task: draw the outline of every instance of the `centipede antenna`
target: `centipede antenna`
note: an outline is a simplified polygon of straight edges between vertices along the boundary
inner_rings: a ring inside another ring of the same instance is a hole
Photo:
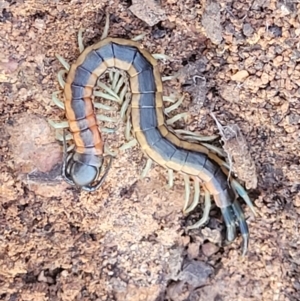
[[[66,131],[64,128],[63,133],[63,159],[62,172],[62,176],[65,181],[69,184],[73,186],[76,184],[68,177],[67,178],[66,172],[66,168],[68,164],[69,161],[67,157],[67,150],[66,135]]]

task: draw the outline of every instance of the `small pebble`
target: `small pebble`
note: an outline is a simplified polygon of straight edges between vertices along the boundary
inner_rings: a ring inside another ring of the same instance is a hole
[[[219,247],[214,244],[210,242],[206,242],[208,243],[203,244],[202,249],[203,254],[208,257],[209,257],[218,252],[219,251]]]
[[[254,31],[253,27],[248,23],[247,23],[243,25],[243,34],[248,37],[252,35]]]

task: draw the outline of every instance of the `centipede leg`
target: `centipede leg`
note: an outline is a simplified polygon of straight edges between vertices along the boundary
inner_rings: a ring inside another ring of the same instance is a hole
[[[143,39],[146,35],[147,34],[143,33],[131,39],[133,41],[138,41]]]
[[[124,120],[126,112],[129,106],[129,104],[131,100],[128,96],[125,101],[124,101],[120,111],[120,116],[122,120]]]
[[[188,175],[184,174],[183,175],[185,187],[185,199],[184,203],[183,212],[185,212],[187,208],[189,203],[190,193],[190,179]]]
[[[184,96],[182,96],[177,102],[170,106],[164,109],[165,114],[167,114],[176,109],[181,105],[184,99]]]
[[[121,77],[118,82],[114,90],[114,91],[117,95],[119,93],[122,86],[124,85],[125,81],[124,76],[121,76]]]
[[[104,146],[104,152],[107,156],[108,155],[115,157],[117,156],[117,153],[114,152],[110,150],[106,144]]]
[[[156,53],[151,55],[157,60],[159,60],[166,61],[171,60],[171,56],[170,58],[168,55],[160,53]]]
[[[61,55],[57,54],[55,54],[55,55],[57,59],[68,72],[70,69],[70,65]]]
[[[242,210],[237,200],[236,199],[232,205],[233,210],[236,217],[237,222],[239,226],[241,234],[243,238],[243,245],[242,250],[243,248],[243,254],[242,254],[244,257],[248,249],[249,239],[249,232],[247,223],[246,223],[244,215]]]
[[[64,110],[65,108],[64,103],[58,99],[60,98],[56,97],[62,92],[60,91],[55,91],[57,92],[53,92],[52,95],[52,99],[53,103],[57,105],[60,108]]]
[[[84,29],[82,28],[80,28],[78,32],[78,37],[77,35],[78,41],[78,45],[80,53],[83,52],[84,48],[85,48],[83,42],[83,33]]]
[[[234,188],[240,197],[242,197],[245,202],[249,207],[255,216],[257,215],[253,204],[244,188],[234,179],[232,179],[231,182],[232,187]]]
[[[63,136],[63,135],[58,132],[56,132],[55,135],[55,139],[59,141],[63,142],[64,138],[67,142],[68,141],[70,140],[74,137],[70,134],[65,135],[65,139]],[[69,150],[70,149],[67,149],[67,153]]]
[[[233,211],[231,204],[230,206],[229,206],[222,208],[221,209],[222,214],[223,216],[227,231],[227,239],[230,243],[231,242],[235,239],[236,235],[235,217]]]
[[[121,91],[120,94],[119,98],[120,100],[119,104],[122,105],[125,97],[127,98],[126,96],[128,92],[128,87],[125,85]]]
[[[107,98],[107,99],[115,101],[120,102],[120,98],[114,91],[99,80],[97,82],[97,86],[98,86],[104,90],[111,96],[113,96],[113,98]],[[98,93],[101,91],[95,91]],[[105,95],[105,93],[101,93]],[[99,97],[104,97],[102,96],[101,96]]]
[[[194,210],[199,203],[200,195],[200,183],[199,181],[195,176],[194,181],[194,197],[193,201],[189,207],[184,211],[184,214],[186,214]]]
[[[212,204],[211,201],[211,197],[208,191],[205,191],[205,198],[203,213],[202,218],[196,223],[195,224],[188,227],[186,228],[189,229],[195,229],[199,228],[207,223],[209,219],[209,215],[211,208]]]
[[[175,103],[176,101],[176,100],[175,96],[163,96],[163,100],[164,102],[168,102]]]
[[[173,124],[177,121],[182,118],[186,121],[188,115],[189,114],[185,112],[183,113],[178,114],[171,118],[166,120],[166,124],[168,125],[172,125]]]
[[[109,14],[106,14],[106,17],[104,29],[101,37],[101,40],[105,39],[108,35],[109,25]]]
[[[116,86],[121,76],[120,72],[111,70],[109,73],[109,74],[111,81],[111,86],[113,91],[115,91]]]
[[[135,146],[137,144],[137,140],[135,139],[132,140],[122,145],[119,149],[121,150],[125,150]]]
[[[116,109],[110,106],[106,105],[105,105],[101,103],[95,102],[94,105],[95,108],[109,111],[115,110]]]
[[[69,127],[69,125],[68,121],[63,121],[57,122],[52,120],[48,120],[49,123],[53,128],[58,129],[65,129]]]
[[[177,129],[179,130],[175,130],[175,132],[181,135],[184,139],[188,139],[203,142],[209,142],[213,141],[219,137],[216,135],[207,136],[203,136],[197,133],[192,132],[187,130]]]
[[[132,126],[130,120],[128,116],[127,115],[127,119],[125,129],[125,137],[126,141],[130,141],[132,139],[131,134],[130,136]]]
[[[118,103],[120,103],[120,100],[118,96],[112,95],[108,93],[105,93],[101,91],[94,91],[93,95],[96,97],[100,97],[108,100],[114,101]],[[103,84],[102,87],[104,86]],[[107,88],[109,89],[108,86]]]
[[[96,117],[98,121],[112,122],[116,122],[114,123],[118,122],[118,119],[117,118],[109,117],[105,115],[97,114]]]
[[[65,82],[64,77],[66,76],[67,72],[66,70],[60,70],[57,75],[58,81],[61,88],[64,89],[65,85]]]
[[[170,76],[168,76],[162,77],[162,81],[166,81],[175,79],[179,77],[179,73],[176,73]]]
[[[213,152],[217,154],[221,157],[224,157],[222,158],[226,157],[226,154],[223,149],[220,148],[212,145],[211,144],[202,142],[201,145],[205,146],[207,148]]]
[[[141,174],[141,178],[144,178],[147,174],[151,168],[153,161],[151,159],[147,159],[146,165]]]
[[[168,187],[171,188],[173,187],[174,183],[174,178],[173,171],[172,169],[168,169]]]

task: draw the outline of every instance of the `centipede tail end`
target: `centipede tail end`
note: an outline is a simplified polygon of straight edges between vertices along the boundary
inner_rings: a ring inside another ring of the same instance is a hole
[[[242,247],[243,251],[242,255],[245,256],[247,252],[249,243],[249,231],[247,223],[245,219],[245,217],[241,208],[240,205],[236,199],[232,205],[232,206],[236,219],[240,229],[240,232],[243,238],[243,245]]]
[[[221,210],[224,220],[226,227],[227,232],[226,236],[228,241],[231,242],[236,238],[236,233],[235,218],[230,204],[229,206],[222,208],[221,209]]]
[[[245,256],[247,252],[249,243],[249,233],[248,226],[241,208],[237,200],[235,200],[232,204],[224,208],[221,208],[222,213],[227,230],[227,239],[230,243],[231,242],[236,238],[236,224],[238,225],[243,239],[242,250],[242,256]]]

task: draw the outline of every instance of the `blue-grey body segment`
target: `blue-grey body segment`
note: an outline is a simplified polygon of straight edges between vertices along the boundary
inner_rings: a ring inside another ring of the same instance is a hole
[[[84,119],[76,120],[77,128],[78,126],[78,131],[82,131],[88,129],[89,127],[88,121],[87,118],[82,118]]]
[[[71,104],[73,110],[75,115],[75,120],[79,120],[85,118],[86,118],[85,107],[85,100],[83,99],[73,99],[72,103]]]
[[[101,57],[93,50],[88,54],[87,55],[84,61],[80,66],[86,70],[87,70],[92,73],[103,61],[103,58]]]
[[[220,167],[214,175],[217,180],[218,178],[219,186],[220,186],[220,190],[226,190],[224,189],[228,188],[228,183],[227,179],[228,180],[226,176],[222,170]]]
[[[166,162],[170,160],[176,151],[177,149],[177,147],[165,138],[160,139],[160,140],[153,144],[152,148],[158,153],[160,154],[160,155]]]
[[[77,99],[81,99],[85,97],[89,97],[92,95],[85,95],[85,90],[83,86],[77,86],[73,84],[71,84],[72,99],[74,100]]]
[[[157,122],[156,113],[154,108],[141,108],[139,109],[140,119],[140,127],[141,131],[145,131],[150,129],[155,128],[158,126]]]
[[[110,43],[96,50],[97,55],[99,55],[104,61],[109,59],[114,58],[114,54],[112,46],[112,43]],[[94,65],[97,66],[99,65]]]
[[[138,73],[142,72],[142,71],[150,69],[151,70],[153,69],[151,63],[139,52],[137,52],[133,62],[132,63],[133,66],[137,72]]]
[[[113,47],[114,57],[120,60],[120,61],[124,61],[130,64],[133,62],[136,55],[138,51],[138,49],[134,47],[128,46],[120,45],[113,43],[112,45]]]
[[[89,154],[85,154],[75,153],[74,155],[74,159],[78,162],[89,165],[97,167],[100,167],[102,165],[103,159],[104,158],[95,155]]]
[[[199,173],[201,171],[208,160],[207,159],[207,155],[202,153],[192,152],[194,151],[189,151],[184,165],[188,167],[193,167],[199,169]]]
[[[87,70],[80,66],[76,69],[74,80],[72,84],[72,85],[85,87],[87,84],[91,75],[91,72]]]
[[[85,148],[93,147],[95,146],[94,141],[94,139],[92,131],[88,128],[88,129],[83,130],[80,132],[80,136],[85,145]]]
[[[171,160],[176,163],[183,165],[185,165],[185,163],[187,159],[188,154],[189,152],[183,149],[177,148],[176,152],[173,155],[170,159]],[[177,171],[179,171],[178,169]]]
[[[215,174],[220,168],[220,166],[211,160],[206,160],[205,164],[203,166],[205,170],[206,170],[208,174],[209,173],[213,175],[215,175]]]
[[[152,147],[153,145],[163,138],[161,134],[158,130],[157,128],[153,128],[148,130],[143,131],[143,133],[147,141],[148,145]]]
[[[155,108],[156,106],[156,97],[155,93],[143,93],[145,94],[140,94],[139,102],[138,106],[140,107],[138,108]]]
[[[154,75],[152,69],[146,69],[148,70],[144,70],[135,76],[138,78],[139,88],[138,86],[139,91],[135,91],[142,94],[145,93],[153,93],[157,91],[156,86]]]

